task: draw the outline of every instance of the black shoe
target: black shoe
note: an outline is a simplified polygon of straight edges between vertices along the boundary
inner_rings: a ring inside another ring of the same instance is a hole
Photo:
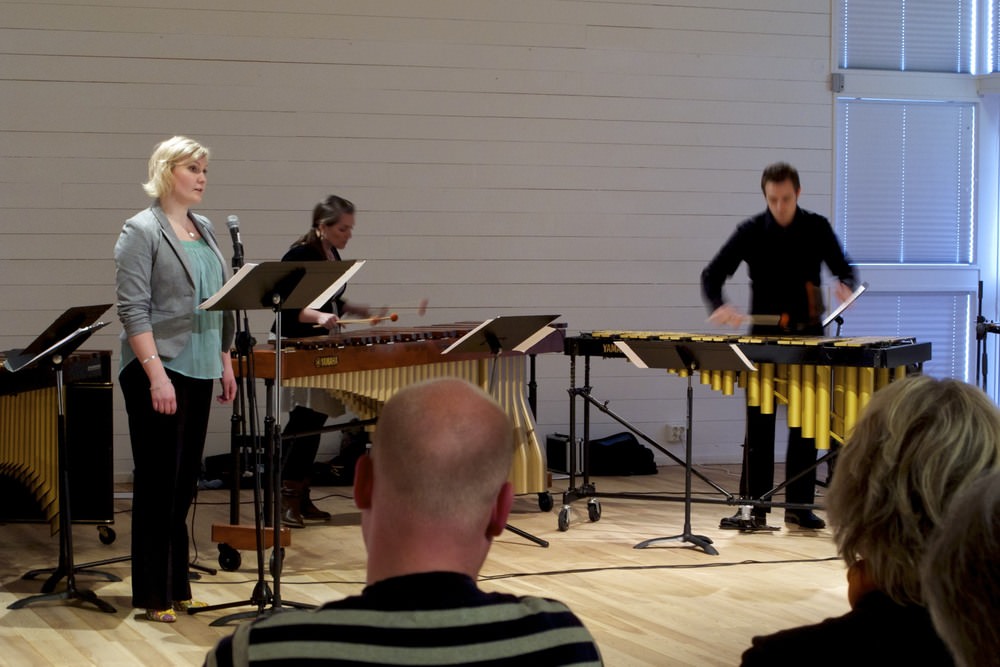
[[[822,529],[826,527],[826,522],[821,518],[811,511],[807,510],[793,511],[785,511],[784,520],[786,524],[794,524],[806,529]]]

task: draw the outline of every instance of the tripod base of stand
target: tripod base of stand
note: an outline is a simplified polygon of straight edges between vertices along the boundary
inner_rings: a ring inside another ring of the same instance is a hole
[[[281,607],[273,606],[253,611],[240,612],[235,614],[231,614],[213,621],[208,625],[217,627],[227,625],[232,622],[240,620],[264,617],[292,609],[316,609],[314,605],[284,601]],[[242,603],[235,603],[230,606],[235,606]],[[194,613],[194,610],[189,610],[189,613]],[[198,610],[203,612],[203,608]]]
[[[16,601],[7,606],[8,609],[19,609],[34,603],[38,602],[54,600],[79,600],[83,602],[92,604],[105,613],[116,613],[116,609],[111,605],[97,597],[96,594],[88,590],[83,590],[77,589],[72,579],[67,582],[67,588],[63,591],[52,593],[44,593]]]
[[[274,598],[272,591],[266,582],[259,581],[255,587],[250,600],[246,601],[239,601],[203,607],[194,607],[188,608],[187,613],[191,615],[208,611],[213,611],[247,605],[256,607],[256,609],[227,615],[213,621],[208,625],[217,627],[227,625],[232,622],[245,619],[255,618],[279,612],[289,608],[304,609],[314,609],[315,605],[295,602],[283,601],[280,606],[272,605]]]
[[[778,532],[782,528],[759,523],[755,520],[735,519],[723,525],[720,522],[720,529],[727,530],[737,530],[741,532]]]
[[[724,517],[720,522],[719,528],[723,530],[738,530],[741,532],[772,532],[779,531],[780,527],[767,525],[766,520],[766,513],[764,518],[754,517],[751,512],[751,505],[741,505],[738,514],[731,517]]]
[[[67,575],[65,568],[49,568],[32,570],[25,573],[21,578],[25,580],[33,580],[42,575],[47,574],[51,574],[42,587],[42,593],[51,593],[55,588],[58,581]],[[117,562],[117,558],[109,560],[86,564],[74,567],[73,573],[84,573],[101,577],[107,581],[112,582],[120,582],[121,578],[111,573],[107,572],[88,569],[93,566],[106,564],[112,562]]]
[[[662,543],[675,542],[686,542],[702,550],[709,555],[719,555],[719,552],[711,545],[713,541],[708,537],[701,535],[686,534],[668,537],[655,538],[646,540],[635,545],[633,549],[642,549]]]
[[[549,548],[549,542],[545,540],[524,531],[509,524],[505,524],[505,529],[533,542],[544,548]]]

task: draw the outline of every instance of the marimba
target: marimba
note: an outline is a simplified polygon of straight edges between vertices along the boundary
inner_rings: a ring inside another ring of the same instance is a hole
[[[28,368],[17,373],[7,372],[0,363],[0,478],[3,489],[0,493],[0,521],[47,521],[56,530],[59,509],[58,498],[59,483],[57,390],[54,371],[43,367]],[[111,352],[78,350],[63,362],[66,426],[71,447],[70,464],[73,474],[70,481],[73,498],[73,521],[83,523],[109,523],[113,521],[112,418]]]
[[[736,346],[756,367],[756,371],[698,371],[701,384],[725,395],[733,395],[737,387],[745,388],[748,405],[761,408],[762,414],[773,414],[778,404],[786,404],[788,427],[801,427],[803,437],[815,439],[817,449],[829,449],[831,440],[843,443],[874,391],[915,369],[931,358],[931,343],[918,343],[911,337],[765,337],[760,336],[643,331],[619,331],[603,330],[565,339],[565,353],[571,355],[610,357],[625,357],[614,341],[643,340],[666,340],[682,345],[686,341],[699,344],[700,349]],[[688,369],[668,369],[681,376],[686,376]]]
[[[442,355],[443,351],[473,329],[480,322],[460,322],[412,328],[378,326],[369,329],[312,338],[282,340],[281,380],[284,387],[304,387],[325,389],[363,420],[377,418],[386,400],[403,387],[427,379],[442,377],[460,377],[490,392],[513,420],[515,455],[510,477],[516,493],[546,493],[548,488],[544,462],[527,393],[534,384],[528,373],[527,363],[530,355],[564,351],[564,329],[558,328],[526,352],[503,351],[499,354],[459,352]],[[266,344],[254,347],[253,356],[256,377],[274,382],[275,346]]]

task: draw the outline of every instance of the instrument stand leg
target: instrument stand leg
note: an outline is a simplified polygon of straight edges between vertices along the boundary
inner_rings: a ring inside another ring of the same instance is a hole
[[[818,459],[816,463],[817,467],[825,463],[827,464],[827,476],[825,480],[817,480],[817,485],[828,488],[832,482],[835,466],[835,462],[839,453],[839,449],[840,445],[836,443],[831,443],[831,447],[829,451]]]
[[[533,542],[544,548],[549,547],[549,542],[525,531],[509,524],[505,524],[505,529]]]
[[[249,599],[200,607],[190,607],[187,611],[189,615],[244,606],[256,607],[256,610],[231,614],[212,621],[209,625],[216,626],[226,625],[231,621],[255,617],[263,613],[266,607],[272,600],[273,594],[265,578],[264,538],[263,537],[265,528],[261,500],[262,496],[260,466],[255,464],[257,471],[254,477],[253,499],[256,540],[255,548],[257,568],[257,580]],[[270,438],[273,427],[273,418],[269,412],[265,420],[265,438]],[[251,441],[256,441],[256,430],[253,420],[250,424]],[[274,549],[280,548],[280,543],[275,543]],[[233,484],[239,484],[239,480],[235,479]]]
[[[642,549],[664,542],[687,542],[700,549],[709,555],[719,555],[718,551],[712,546],[712,540],[706,536],[693,534],[691,526],[692,484],[692,438],[693,406],[693,390],[691,380],[693,374],[689,373],[687,379],[687,401],[685,461],[685,496],[684,503],[685,511],[683,533],[673,536],[646,540],[634,546],[635,549]]]
[[[37,602],[52,600],[78,600],[95,605],[100,610],[107,613],[116,613],[116,608],[97,597],[92,591],[76,588],[75,575],[79,568],[74,565],[72,537],[72,529],[68,457],[63,392],[62,357],[58,355],[53,359],[56,372],[58,411],[57,436],[59,480],[59,561],[51,576],[42,587],[43,593],[16,601],[8,605],[8,609],[20,609]],[[59,580],[66,577],[66,587],[63,591],[51,592]],[[97,572],[112,581],[121,580],[113,575]],[[34,571],[26,574],[23,578],[31,578],[42,571]]]
[[[208,574],[213,576],[217,575],[217,569],[210,567],[201,565],[192,561],[189,564],[189,569],[194,571],[189,573],[189,578],[193,580],[198,580],[202,577],[200,573]]]
[[[815,502],[809,503],[799,503],[793,502],[775,503],[771,500],[773,496],[808,474],[814,474],[814,485],[827,486],[815,478],[814,471],[826,461],[830,467],[832,477],[832,466],[839,452],[838,448],[831,448],[829,451],[790,477],[778,484],[761,496],[759,501],[771,507],[783,507],[787,510],[812,510],[820,508]],[[779,530],[779,528],[763,527],[756,530]]]
[[[750,425],[755,423],[748,406],[747,413],[741,467],[740,490],[740,496],[737,500],[737,513],[731,517],[724,517],[720,522],[720,529],[729,530],[738,530],[742,532],[774,532],[779,531],[780,527],[767,525],[767,512],[762,516],[753,514],[754,507],[770,507],[770,497],[774,490],[769,492],[756,501],[751,496],[751,477],[753,469],[750,464],[752,444],[751,432],[756,432]],[[766,499],[767,504],[760,503]],[[773,469],[773,457],[771,464]]]

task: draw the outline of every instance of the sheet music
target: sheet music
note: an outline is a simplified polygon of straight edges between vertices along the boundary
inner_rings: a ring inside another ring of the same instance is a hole
[[[198,308],[204,310],[212,309],[230,294],[246,277],[249,273],[257,267],[258,263],[245,263],[216,293],[201,303]],[[329,286],[325,289],[312,301],[305,306],[309,308],[317,309],[330,300],[361,268],[367,260],[355,260],[349,268],[345,271]]]
[[[9,354],[3,363],[4,368],[13,373],[18,371],[30,365],[35,361],[58,349],[69,342],[82,337],[86,338],[93,332],[106,326],[110,323],[100,321],[90,325],[79,328],[53,343],[46,349],[34,355],[20,351],[11,350]],[[78,345],[82,344],[82,339]]]
[[[514,351],[524,353],[556,330],[556,328],[547,325],[540,329],[514,348]]]
[[[730,343],[730,347],[734,353],[740,360],[745,365],[746,369],[752,372],[756,372],[758,367],[749,359],[738,345],[734,343]]]
[[[487,342],[491,337],[506,351],[525,352],[552,332],[553,328],[548,325],[560,315],[517,315],[494,317],[483,322],[464,335],[442,352],[443,356],[453,351],[480,351],[486,348]],[[510,344],[514,347],[505,347]]]
[[[199,309],[208,310],[217,303],[233,289],[235,285],[241,282],[243,278],[258,264],[246,262],[222,287],[219,291],[201,303],[198,307]]]
[[[356,260],[350,268],[326,290],[322,293],[312,302],[307,307],[313,309],[318,309],[330,300],[340,289],[346,285],[350,278],[354,276],[366,262],[366,260]]]
[[[642,360],[626,342],[622,341],[615,341],[614,343],[616,347],[624,353],[628,360],[638,368],[648,369],[648,365]]]
[[[487,320],[486,320],[474,328],[440,353],[446,355],[466,341],[471,339],[492,322],[498,318],[492,318]]]

